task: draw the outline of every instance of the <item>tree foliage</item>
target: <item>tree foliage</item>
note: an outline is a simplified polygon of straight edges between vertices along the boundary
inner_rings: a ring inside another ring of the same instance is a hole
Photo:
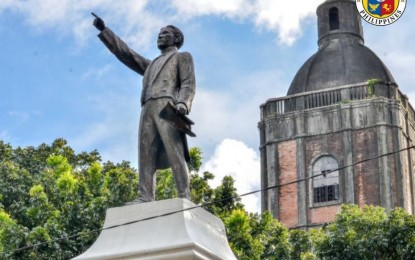
[[[138,172],[127,162],[117,163],[108,162],[102,163],[98,151],[77,153],[62,139],[57,139],[51,145],[43,144],[37,147],[15,148],[0,141],[0,259],[69,259],[84,252],[95,240],[103,223],[106,209],[110,207],[121,206],[137,197]],[[198,147],[190,150],[191,159],[189,163],[191,196],[192,201],[221,218],[225,225],[230,246],[238,259],[284,259],[303,260],[328,259],[414,259],[415,251],[415,219],[402,209],[397,208],[386,212],[383,208],[368,206],[361,209],[353,205],[343,205],[341,213],[337,215],[335,221],[324,228],[317,228],[309,230],[289,230],[268,212],[260,214],[247,213],[236,191],[233,177],[225,176],[218,187],[211,187],[208,182],[214,179],[214,174],[209,172],[199,173],[202,162],[202,152]],[[171,169],[157,171],[156,199],[166,199],[176,197],[177,193]]]
[[[78,154],[62,139],[57,139],[51,145],[43,144],[37,147],[18,148],[14,149],[8,144],[0,142],[0,248],[3,253],[0,258],[13,259],[68,259],[85,251],[97,237],[97,233],[89,231],[101,228],[105,215],[105,210],[109,207],[119,206],[134,199],[137,195],[137,172],[126,162],[114,165],[112,162],[102,163],[97,150],[90,153],[83,152]],[[65,238],[75,234],[81,234],[73,239]],[[20,248],[26,249],[14,251]]]
[[[343,205],[341,214],[338,214],[334,222],[326,227],[324,236],[318,241],[316,251],[318,256],[324,259],[335,259],[339,258],[344,259],[414,259],[415,253],[415,218],[400,208],[395,208],[386,213],[384,208],[371,206],[365,206],[362,209],[355,205]]]

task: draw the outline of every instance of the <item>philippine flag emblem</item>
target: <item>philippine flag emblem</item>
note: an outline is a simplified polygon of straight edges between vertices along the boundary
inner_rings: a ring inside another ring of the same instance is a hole
[[[356,5],[359,13],[364,20],[369,23],[382,26],[384,25],[388,25],[398,20],[403,13],[405,9],[406,4],[406,0],[356,0]]]

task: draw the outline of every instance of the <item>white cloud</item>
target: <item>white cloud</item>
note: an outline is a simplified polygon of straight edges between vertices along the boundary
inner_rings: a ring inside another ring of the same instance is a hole
[[[177,10],[180,15],[183,15],[188,18],[197,16],[208,15],[214,15],[225,16],[231,18],[241,18],[246,16],[251,13],[252,6],[251,1],[243,0],[211,1],[213,0],[172,0],[172,6]]]
[[[231,127],[229,124],[230,122],[230,116],[228,107],[229,101],[229,97],[218,92],[212,91],[205,88],[198,88],[196,96],[193,105],[191,116],[196,123],[194,128],[195,132],[198,136],[196,140],[191,139],[191,141],[201,141],[197,139],[202,139],[206,142],[215,144],[223,137],[223,133],[228,131]]]
[[[305,19],[310,17],[314,17],[316,8],[324,0],[297,0],[294,7],[293,2],[287,1],[263,0],[234,0],[222,1],[200,0],[196,1],[192,0],[173,0],[172,5],[180,15],[188,19],[199,16],[208,15],[216,15],[225,17],[236,20],[247,20],[254,23],[259,28],[274,32],[278,35],[278,39],[279,43],[287,45],[293,44],[302,34],[301,22]]]
[[[52,29],[57,31],[63,35],[72,35],[76,38],[77,43],[83,45],[91,35],[90,31],[93,30],[92,24],[93,18],[90,13],[95,12],[103,18],[110,27],[117,27],[121,28],[120,34],[123,35],[125,40],[130,40],[134,41],[134,46],[144,47],[149,45],[150,41],[150,36],[154,35],[154,31],[160,29],[163,19],[146,10],[147,0],[136,1],[134,0],[114,1],[108,0],[91,0],[87,1],[73,0],[33,0],[29,1],[15,0],[0,3],[0,12],[6,9],[22,13],[26,23],[37,30],[40,31]]]
[[[0,3],[0,12],[5,9],[11,8],[15,3],[16,5],[16,1],[14,0],[2,0]]]
[[[315,14],[315,9],[322,0],[297,0],[294,6],[290,1],[260,0],[231,0],[223,1],[201,0],[173,0],[169,1],[157,0],[150,1],[146,0],[126,0],[122,1],[100,0],[83,1],[79,0],[33,0],[29,1],[17,0],[3,0],[0,4],[0,12],[7,9],[22,13],[27,23],[38,30],[53,29],[65,34],[72,34],[80,44],[84,44],[90,36],[91,25],[93,18],[89,12],[94,11],[104,19],[110,27],[120,29],[119,33],[126,41],[133,42],[133,47],[145,48],[149,46],[155,32],[168,22],[185,22],[196,17],[210,15],[224,17],[229,19],[252,22],[259,28],[274,32],[278,35],[278,42],[289,45],[301,36],[301,21]]]
[[[57,1],[53,0],[32,0],[30,1],[17,1],[19,8],[28,15],[27,19],[31,24],[35,26],[40,25],[48,25],[52,27],[58,23],[62,23],[64,19],[68,18],[68,14],[71,12],[71,8],[70,1],[66,0]]]
[[[295,1],[295,5],[292,1],[259,0],[256,0],[254,6],[254,16],[255,24],[259,27],[274,32],[278,34],[278,41],[283,44],[290,45],[302,35],[301,22],[306,18],[315,16],[315,11],[317,7],[324,0],[315,0]]]
[[[243,142],[230,139],[224,139],[217,147],[213,155],[202,167],[202,171],[208,171],[214,174],[215,178],[211,183],[212,187],[217,187],[221,182],[224,176],[232,176],[234,179],[238,194],[242,194],[256,190],[258,190],[260,186],[260,164],[258,154],[252,149],[246,146]],[[242,197],[242,201],[244,204],[247,211],[252,212],[260,212],[260,193],[255,194]]]

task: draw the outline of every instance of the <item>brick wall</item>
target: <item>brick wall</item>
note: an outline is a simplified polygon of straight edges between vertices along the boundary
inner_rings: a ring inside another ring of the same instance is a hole
[[[279,221],[283,223],[288,227],[294,227],[298,225],[298,191],[297,184],[290,185],[284,186],[279,189],[279,194],[278,198],[280,207],[279,208]],[[286,141],[278,144],[278,148],[279,174],[279,183],[281,184],[296,180],[297,180],[296,148],[296,143],[295,139],[290,141]]]
[[[354,166],[355,184],[355,198],[357,198],[356,202],[359,206],[368,205],[380,205],[380,190],[379,183],[378,164],[378,160],[371,160]],[[378,156],[378,150],[375,129],[365,129],[361,130],[353,131],[353,140],[354,156],[353,161],[356,162],[371,157]]]
[[[335,133],[333,134],[328,134],[319,136],[315,136],[306,138],[306,165],[309,167],[305,170],[310,171],[311,169],[312,163],[319,157],[322,155],[330,155],[336,158],[339,164],[342,165],[343,160],[343,156],[342,133]]]
[[[329,222],[333,222],[335,218],[335,215],[341,211],[341,206],[339,205],[330,205],[332,206],[328,206],[316,208],[312,208],[309,210],[310,222],[310,223],[315,224],[323,224]]]

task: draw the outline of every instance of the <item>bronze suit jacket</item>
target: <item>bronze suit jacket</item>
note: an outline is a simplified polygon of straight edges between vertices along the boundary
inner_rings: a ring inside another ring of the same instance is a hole
[[[173,51],[166,54],[165,61],[156,71],[150,73],[151,61],[143,57],[130,48],[113,32],[109,28],[105,28],[98,36],[110,51],[123,63],[131,69],[143,76],[143,85],[141,97],[142,106],[147,100],[165,97],[171,98],[175,104],[182,103],[186,105],[188,112],[190,112],[193,98],[195,93],[195,80],[193,59],[190,53]],[[158,155],[157,162],[157,169],[167,168],[169,165],[163,148]],[[183,134],[183,143],[185,152],[184,156],[187,162],[190,158],[185,134]],[[140,151],[142,154],[144,151]]]
[[[131,69],[143,76],[143,85],[141,97],[141,103],[144,104],[147,100],[162,97],[168,97],[172,98],[175,104],[182,103],[186,105],[189,113],[190,111],[195,92],[195,80],[193,59],[189,52],[169,52],[164,64],[158,71],[154,73],[155,77],[150,79],[147,68],[151,65],[151,61],[143,57],[130,48],[116,35],[109,28],[105,28],[98,36],[112,53],[122,62]]]

